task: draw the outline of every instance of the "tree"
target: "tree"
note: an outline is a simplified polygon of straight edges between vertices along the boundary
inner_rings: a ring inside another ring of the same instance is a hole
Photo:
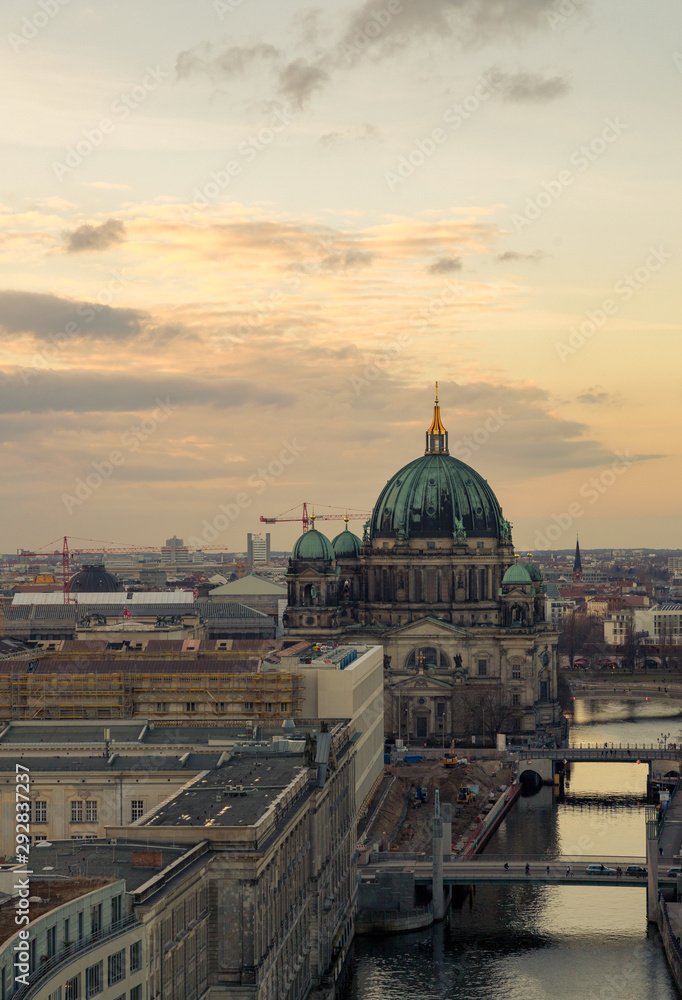
[[[468,691],[462,697],[461,702],[464,712],[463,720],[468,731],[474,734],[481,733],[486,741],[495,745],[497,734],[508,731],[509,725],[519,710],[519,706],[513,707],[501,684],[484,690]]]
[[[591,658],[595,655],[604,651],[605,647],[603,636],[603,622],[595,616],[570,611],[563,616],[561,624],[561,631],[558,642],[559,652],[569,657],[570,669],[574,669],[574,660],[582,654]]]

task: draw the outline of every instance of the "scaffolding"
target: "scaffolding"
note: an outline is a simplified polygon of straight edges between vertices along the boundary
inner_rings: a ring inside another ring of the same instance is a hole
[[[7,720],[121,719],[139,717],[158,719],[253,719],[264,721],[300,716],[305,695],[305,682],[303,673],[283,671],[228,673],[151,673],[142,671],[134,673],[115,671],[83,673],[22,672],[0,676],[0,719]]]

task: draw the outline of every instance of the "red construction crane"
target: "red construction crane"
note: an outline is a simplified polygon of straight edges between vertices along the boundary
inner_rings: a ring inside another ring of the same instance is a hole
[[[304,502],[276,517],[269,518],[261,515],[260,521],[266,523],[272,523],[298,521],[302,523],[302,528],[303,532],[309,531],[311,517],[308,513],[308,503]],[[313,518],[323,520],[366,520],[371,516],[371,512],[347,508],[345,513],[324,513],[320,514],[316,513],[312,515]],[[294,517],[286,516],[302,507],[302,514]],[[344,508],[328,508],[331,509],[340,510]],[[349,514],[348,510],[355,510]],[[317,506],[310,504],[311,508]],[[324,507],[328,505],[320,505]]]
[[[69,603],[70,593],[70,573],[69,568],[70,560],[70,556],[67,536],[63,536],[62,543],[62,582],[63,600],[64,604]],[[19,557],[43,557],[56,553],[36,552],[27,551],[22,549],[18,553]],[[56,544],[58,540],[56,540],[43,547],[46,548]]]

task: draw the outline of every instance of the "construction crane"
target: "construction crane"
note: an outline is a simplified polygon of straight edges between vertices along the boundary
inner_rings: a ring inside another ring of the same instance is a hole
[[[57,539],[42,547],[47,548],[57,544],[61,541],[62,547],[62,581],[63,603],[68,605],[70,598],[70,554],[67,536],[63,536],[62,539]],[[18,553],[19,558],[28,557],[34,557],[45,558],[46,556],[56,554],[58,550],[51,552],[36,552],[28,551],[21,549]]]
[[[309,530],[311,520],[366,520],[371,516],[371,512],[349,508],[345,508],[345,513],[316,513],[308,515],[308,506],[315,508],[316,505],[310,504],[304,502],[276,517],[269,518],[261,515],[259,520],[267,524],[296,521],[301,522],[303,533]],[[303,512],[298,516],[287,516],[301,508]],[[343,508],[330,508],[330,510],[342,510]],[[347,513],[350,509],[353,513]]]

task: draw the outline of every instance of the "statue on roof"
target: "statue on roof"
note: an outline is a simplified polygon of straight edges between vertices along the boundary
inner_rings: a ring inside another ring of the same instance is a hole
[[[503,518],[501,522],[500,535],[500,540],[504,542],[512,542],[512,528],[513,526],[511,522]]]
[[[453,538],[457,541],[465,540],[467,536],[465,528],[463,522],[460,518],[454,517],[454,523]]]

